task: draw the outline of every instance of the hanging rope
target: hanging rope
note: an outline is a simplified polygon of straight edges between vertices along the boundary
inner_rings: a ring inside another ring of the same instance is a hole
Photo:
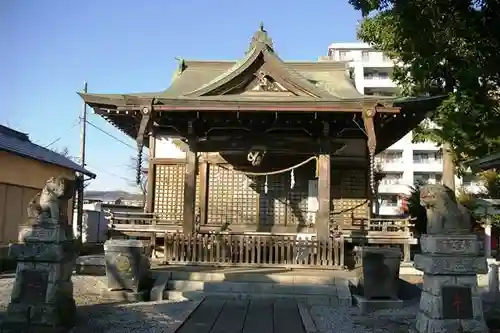
[[[284,169],[281,169],[269,172],[250,172],[236,171],[238,172],[248,176],[266,176],[280,174],[288,172],[300,167],[314,160],[318,160],[317,156],[313,156],[300,163],[297,164]]]
[[[137,154],[136,175],[136,184],[139,185],[141,184],[142,166],[142,161],[143,145],[141,144],[139,145],[138,146]]]
[[[370,171],[369,169],[370,175],[370,185],[372,193],[375,193],[375,179],[374,168],[375,170],[374,154],[370,152],[369,155],[369,165]]]

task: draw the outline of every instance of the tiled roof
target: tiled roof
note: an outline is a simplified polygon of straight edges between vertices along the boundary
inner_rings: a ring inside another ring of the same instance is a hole
[[[6,151],[25,157],[31,158],[36,160],[63,167],[86,175],[92,178],[96,178],[96,175],[82,167],[68,158],[51,150],[40,146],[30,141],[28,135],[14,130],[0,124],[0,151]]]

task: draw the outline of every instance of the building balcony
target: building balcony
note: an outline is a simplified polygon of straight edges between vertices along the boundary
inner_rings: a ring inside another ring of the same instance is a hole
[[[397,160],[384,160],[383,158],[379,160],[379,162],[382,166],[382,170],[386,172],[404,172],[405,168],[405,165],[403,159]]]
[[[419,173],[442,173],[443,169],[443,167],[442,160],[434,160],[430,161],[423,162],[417,161],[413,161],[413,171]]]
[[[383,183],[379,184],[378,191],[380,193],[401,194],[408,194],[410,191],[410,187],[407,185],[402,183],[402,180],[401,183],[397,184],[389,184]]]
[[[417,151],[437,151],[441,149],[436,143],[432,142],[419,142],[417,143],[411,143],[411,146],[412,150]]]
[[[368,78],[364,77],[363,84],[365,88],[385,88],[383,87],[391,88],[395,88],[397,87],[395,83],[389,78],[378,78],[376,77]]]

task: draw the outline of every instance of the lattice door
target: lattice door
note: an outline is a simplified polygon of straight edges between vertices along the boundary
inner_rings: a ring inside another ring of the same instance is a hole
[[[288,193],[287,212],[287,224],[302,225],[308,225],[311,221],[307,221],[308,197],[308,179],[303,178],[297,181],[293,189],[289,189]]]
[[[232,224],[255,224],[257,221],[257,212],[258,194],[255,189],[255,185],[252,179],[241,173],[233,170],[227,165],[219,165],[211,164],[209,174],[208,211],[208,224],[222,225],[227,223]]]
[[[268,190],[265,194],[265,177],[259,177],[260,202],[259,203],[260,207],[259,211],[260,215],[260,224],[269,225],[285,225],[287,216],[287,200],[289,183],[288,182],[289,178],[282,174],[272,175],[267,177],[267,182]]]

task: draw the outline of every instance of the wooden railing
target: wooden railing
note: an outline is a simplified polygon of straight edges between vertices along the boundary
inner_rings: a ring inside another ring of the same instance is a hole
[[[108,210],[106,218],[108,221],[108,231],[113,232],[132,233],[136,232],[149,233],[162,233],[170,228],[174,228],[177,226],[182,224],[182,219],[179,218],[178,214],[165,215],[161,215],[154,213],[132,212],[109,212]]]
[[[410,228],[413,226],[412,221],[408,218],[370,218],[368,221],[368,226],[367,231],[374,231],[388,233],[400,233],[410,235],[412,234]]]
[[[343,236],[323,242],[313,239],[298,239],[294,236],[266,235],[267,236],[254,235],[210,234],[186,235],[181,233],[170,233],[165,235],[164,256],[166,264],[195,265],[226,266],[283,267],[297,268],[344,269],[344,241]]]

